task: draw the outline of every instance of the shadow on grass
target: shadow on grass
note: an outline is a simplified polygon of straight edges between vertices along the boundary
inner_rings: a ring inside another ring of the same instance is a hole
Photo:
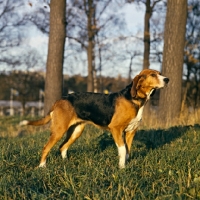
[[[145,144],[147,149],[154,149],[169,143],[181,137],[185,134],[186,134],[188,130],[195,129],[200,129],[200,125],[197,125],[193,126],[180,126],[172,127],[168,129],[162,129],[142,130],[138,130],[135,135],[134,140],[138,141],[144,144]],[[106,132],[107,133],[103,134],[97,138],[101,150],[107,149],[106,148],[111,145],[115,145],[114,141],[111,134]]]
[[[134,139],[143,143],[146,145],[147,149],[154,149],[169,143],[181,137],[187,133],[190,130],[194,128],[200,128],[200,126],[198,125],[193,126],[178,126],[172,127],[168,129],[162,129],[154,130],[156,129],[148,130],[141,130],[137,132]]]

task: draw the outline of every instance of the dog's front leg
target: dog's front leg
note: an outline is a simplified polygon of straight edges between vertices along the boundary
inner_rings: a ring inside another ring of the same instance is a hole
[[[112,128],[111,131],[112,134],[115,142],[118,149],[119,161],[119,168],[125,168],[126,157],[126,153],[127,153],[126,147],[122,133],[122,131],[121,131],[117,128]]]
[[[125,144],[122,146],[118,147],[119,161],[119,168],[125,168],[126,158],[126,149]]]
[[[132,144],[133,140],[134,137],[137,129],[129,131],[124,134],[124,140],[126,144],[127,149],[126,156],[126,160],[128,160],[130,155],[131,149]]]

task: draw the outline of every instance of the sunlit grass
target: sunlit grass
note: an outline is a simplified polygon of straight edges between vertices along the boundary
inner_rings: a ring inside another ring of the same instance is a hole
[[[200,199],[200,127],[175,127],[165,130],[151,130],[139,131],[136,136],[132,146],[131,158],[124,170],[118,170],[118,160],[117,149],[110,134],[90,126],[86,128],[83,134],[69,150],[68,160],[62,160],[58,148],[61,141],[53,148],[48,157],[47,162],[47,166],[45,169],[37,168],[40,159],[42,148],[47,141],[49,136],[49,131],[45,130],[37,130],[32,127],[31,131],[28,127],[20,128],[17,126],[19,119],[1,119],[1,126],[2,130],[11,131],[24,131],[24,134],[14,137],[11,133],[7,132],[7,136],[1,137],[0,144],[0,199],[104,199],[168,199]],[[8,128],[7,122],[13,128]]]

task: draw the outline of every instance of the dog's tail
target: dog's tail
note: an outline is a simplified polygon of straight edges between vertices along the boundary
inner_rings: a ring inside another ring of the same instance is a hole
[[[47,124],[51,119],[51,113],[47,114],[44,118],[34,121],[32,121],[24,120],[19,123],[20,126],[29,125],[39,126],[42,125]]]

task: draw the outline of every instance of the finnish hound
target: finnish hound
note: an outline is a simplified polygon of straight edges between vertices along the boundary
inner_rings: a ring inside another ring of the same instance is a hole
[[[69,94],[60,100],[56,101],[51,110],[44,118],[36,121],[29,121],[25,120],[19,123],[22,125],[32,125],[37,126],[47,124],[51,119],[51,134],[49,139],[43,149],[39,167],[46,167],[46,159],[48,154],[51,149],[61,138],[67,131],[66,138],[60,147],[61,155],[63,159],[67,157],[67,149],[74,143],[76,139],[80,137],[86,124],[89,123],[110,131],[118,149],[119,159],[119,167],[124,169],[126,161],[129,157],[133,138],[140,123],[141,122],[143,110],[145,105],[155,90],[165,87],[169,83],[169,78],[162,76],[157,70],[145,69],[140,72],[132,81],[128,86],[119,92],[107,94],[83,92],[81,93],[75,93]]]

